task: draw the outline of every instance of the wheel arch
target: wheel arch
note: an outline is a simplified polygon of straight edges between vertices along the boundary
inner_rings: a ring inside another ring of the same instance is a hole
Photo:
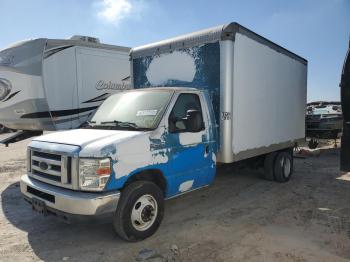
[[[130,176],[128,178],[124,184],[123,188],[127,187],[127,186],[136,181],[140,181],[143,180],[152,182],[159,186],[165,196],[167,191],[168,185],[166,178],[162,170],[155,168],[148,168],[150,169],[141,170],[134,173]]]

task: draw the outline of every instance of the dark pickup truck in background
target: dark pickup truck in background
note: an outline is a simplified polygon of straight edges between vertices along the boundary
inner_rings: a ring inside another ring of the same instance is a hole
[[[307,104],[306,121],[306,133],[307,137],[323,138],[328,139],[336,139],[342,131],[343,125],[343,119],[341,103],[339,102],[333,102],[319,101],[317,102],[312,102]]]

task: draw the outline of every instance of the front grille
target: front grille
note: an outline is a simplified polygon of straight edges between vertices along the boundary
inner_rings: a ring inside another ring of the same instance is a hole
[[[38,171],[34,169],[32,172],[32,174],[39,176],[45,179],[53,180],[57,182],[61,182],[61,177],[51,175],[44,172]]]
[[[30,175],[35,178],[39,180],[47,183],[65,187],[72,188],[72,158],[73,157],[56,153],[39,151],[32,149],[29,154],[30,170]]]
[[[307,122],[306,126],[308,127],[306,128],[319,128],[320,122]]]
[[[33,155],[36,156],[44,158],[51,159],[58,161],[61,161],[61,155],[53,154],[52,153],[48,153],[37,151],[33,151]]]
[[[315,115],[307,115],[306,118],[307,121],[319,121],[321,117],[321,115],[319,114]]]

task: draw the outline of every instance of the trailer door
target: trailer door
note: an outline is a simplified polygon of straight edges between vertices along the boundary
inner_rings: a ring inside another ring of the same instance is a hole
[[[130,65],[128,56],[128,52],[123,52],[99,49],[95,49],[83,47],[76,48],[77,66],[78,95],[77,100],[79,107],[79,122],[82,124],[91,118],[98,106],[109,96],[114,93],[130,88]]]

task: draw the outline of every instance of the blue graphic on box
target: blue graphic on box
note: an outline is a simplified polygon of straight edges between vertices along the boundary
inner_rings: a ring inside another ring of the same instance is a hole
[[[215,114],[216,121],[217,125],[219,120],[220,105],[219,101],[220,93],[220,47],[219,42],[215,42],[189,48],[176,50],[170,53],[165,53],[133,59],[133,74],[134,88],[141,88],[159,86],[173,86],[192,87],[208,91],[212,102]]]

